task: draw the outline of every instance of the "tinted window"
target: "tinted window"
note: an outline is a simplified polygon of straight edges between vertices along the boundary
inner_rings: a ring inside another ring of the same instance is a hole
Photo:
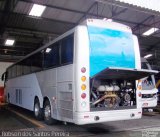
[[[20,61],[17,65],[17,76],[18,76],[22,75],[23,69],[22,63]]]
[[[31,72],[31,59],[29,58],[25,58],[27,59],[24,59],[21,63],[23,67],[23,74],[27,74]]]
[[[11,78],[12,72],[11,73],[11,68],[9,68],[8,71],[8,78]]]
[[[14,65],[15,66],[12,66],[11,70],[12,76],[11,74],[12,79],[14,77],[16,77],[16,65]]]
[[[49,47],[44,50],[44,66],[45,68],[57,66],[59,65],[59,43],[57,43],[53,44],[53,45]]]
[[[43,53],[41,52],[39,52],[35,54],[30,57],[32,62],[32,67],[31,68],[32,72],[39,71],[43,69],[42,64],[43,66]]]
[[[61,64],[66,64],[74,62],[73,61],[73,35],[71,35],[67,37],[62,40],[61,49]]]

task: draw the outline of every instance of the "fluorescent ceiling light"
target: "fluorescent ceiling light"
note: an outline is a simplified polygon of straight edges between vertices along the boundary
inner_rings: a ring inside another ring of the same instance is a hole
[[[16,40],[11,39],[7,39],[5,42],[5,46],[13,46],[15,41]]]
[[[144,56],[144,58],[148,58],[154,55],[150,54],[147,54],[149,55]]]
[[[29,14],[29,15],[33,16],[37,16],[40,17],[44,11],[46,7],[46,6],[35,4],[32,6],[32,8]]]
[[[160,29],[158,28],[152,28],[142,34],[144,36],[148,36],[154,33]]]
[[[51,48],[47,48],[45,52],[48,53],[51,51]]]

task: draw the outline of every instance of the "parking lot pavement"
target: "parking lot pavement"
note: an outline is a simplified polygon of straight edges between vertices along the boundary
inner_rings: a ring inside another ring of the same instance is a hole
[[[0,111],[0,135],[2,131],[11,131],[30,128],[36,127],[36,126],[32,124],[32,123],[25,120],[20,117],[19,117],[16,115],[12,113],[8,110],[3,108],[1,108]]]
[[[0,121],[6,117],[9,117],[7,123],[12,123],[9,129],[7,130],[16,131],[23,131],[37,134],[42,133],[48,133],[48,136],[52,135],[53,136],[59,136],[62,132],[62,135],[69,136],[78,137],[101,136],[110,137],[108,136],[117,137],[115,136],[122,137],[127,137],[125,136],[132,137],[149,137],[151,136],[146,136],[144,135],[149,133],[146,131],[154,131],[151,133],[155,134],[154,137],[159,137],[160,135],[160,116],[159,114],[152,116],[143,116],[142,119],[132,120],[117,121],[113,122],[108,122],[96,124],[82,125],[81,126],[70,123],[67,123],[67,125],[63,124],[63,122],[59,122],[58,124],[54,125],[47,125],[42,121],[38,121],[34,120],[33,113],[27,112],[26,110],[16,109],[16,113],[17,112],[19,111],[21,115],[19,116],[23,115],[28,118],[28,123],[34,121],[33,125],[36,123],[39,123],[36,125],[43,125],[38,127],[36,126],[29,126],[26,122],[27,120],[25,119],[25,124],[21,121],[17,120],[15,116],[10,116],[10,113],[6,112],[2,112],[0,115]],[[2,132],[5,128],[6,126],[3,125],[3,121],[1,124],[0,122],[0,128]],[[14,110],[14,108],[11,109]],[[4,116],[1,115],[4,114]],[[6,110],[9,111],[11,110]]]

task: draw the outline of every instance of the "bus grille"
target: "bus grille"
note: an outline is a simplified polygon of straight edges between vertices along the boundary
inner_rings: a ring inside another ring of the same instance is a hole
[[[142,94],[142,98],[151,98],[156,97],[156,93],[154,94]]]

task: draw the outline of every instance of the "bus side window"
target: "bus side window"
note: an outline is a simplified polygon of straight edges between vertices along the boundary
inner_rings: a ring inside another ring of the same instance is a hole
[[[68,64],[73,62],[73,47],[74,41],[73,43],[74,36],[73,38],[74,35],[73,34],[67,37],[62,40],[61,49],[61,64]]]
[[[31,71],[34,72],[43,70],[43,53],[41,52],[39,52],[35,54],[30,57],[31,60],[32,58],[31,63]]]
[[[23,68],[22,64],[23,66],[22,62],[19,62],[17,65],[17,76],[21,76],[23,72]]]
[[[59,66],[59,43],[56,43],[54,44],[49,47],[45,49],[44,56],[44,67],[47,68],[52,67]]]
[[[11,71],[9,67],[8,72],[8,78],[11,78]]]
[[[21,62],[23,62],[23,74],[27,74],[31,72],[31,62],[32,58],[28,57],[30,58],[27,58]]]
[[[5,81],[9,80],[8,79],[8,71],[6,71],[5,74]]]

